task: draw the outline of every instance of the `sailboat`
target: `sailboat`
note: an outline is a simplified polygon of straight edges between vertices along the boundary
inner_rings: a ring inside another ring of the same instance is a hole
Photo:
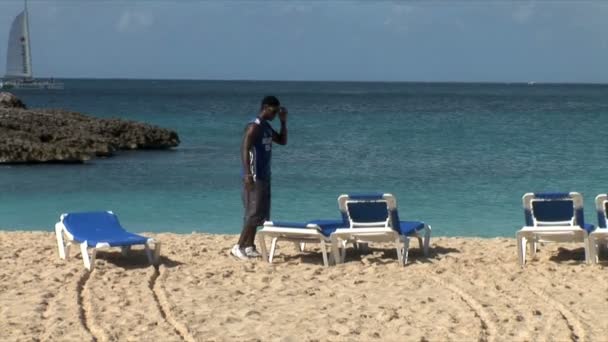
[[[25,0],[24,9],[21,13],[16,16],[12,24],[9,34],[7,53],[6,70],[4,81],[0,81],[0,89],[9,89],[13,88],[22,89],[64,89],[63,83],[52,80],[37,80],[33,78],[32,67],[32,61],[29,30],[29,21],[27,4],[27,0]]]

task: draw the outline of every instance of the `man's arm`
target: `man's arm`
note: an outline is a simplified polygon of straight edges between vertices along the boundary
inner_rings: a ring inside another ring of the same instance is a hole
[[[246,185],[253,183],[253,176],[251,173],[250,165],[251,161],[250,151],[252,146],[255,139],[259,133],[256,125],[252,124],[249,124],[246,129],[244,135],[241,147],[241,156],[242,164],[244,179]]]
[[[286,120],[287,122],[287,116],[288,110],[284,107],[280,107],[279,117],[281,124],[280,132],[279,133],[273,132],[273,141],[278,144],[282,145],[286,145],[287,143],[288,132],[287,127]]]

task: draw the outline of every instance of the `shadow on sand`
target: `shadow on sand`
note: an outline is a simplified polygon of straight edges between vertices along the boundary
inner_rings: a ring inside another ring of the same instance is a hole
[[[579,264],[585,262],[585,251],[583,247],[572,249],[568,249],[563,247],[559,247],[557,253],[553,255],[548,259],[551,261],[561,263],[574,263]]]
[[[96,257],[98,261],[101,260],[127,270],[132,269],[151,267],[144,249],[130,250],[127,256],[123,256],[119,250],[98,251]],[[159,261],[158,266],[162,265],[168,268],[172,268],[183,264],[183,263],[173,260],[161,254]]]
[[[397,262],[397,251],[393,248],[380,248],[370,247],[358,249],[349,246],[346,251],[345,263],[354,262],[360,262],[379,264],[388,264]],[[409,248],[408,265],[413,262],[430,263],[439,256],[454,253],[461,253],[457,248],[444,247],[435,245],[430,248],[428,257],[424,257],[422,249],[418,248]],[[309,246],[309,249],[296,254],[281,254],[280,257],[287,263],[298,260],[303,263],[323,266],[323,262],[321,252],[317,249],[311,249]]]

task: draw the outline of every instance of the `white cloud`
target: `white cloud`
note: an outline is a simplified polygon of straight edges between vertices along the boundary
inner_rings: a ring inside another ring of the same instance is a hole
[[[47,8],[45,13],[48,18],[53,20],[57,18],[59,11],[57,7],[53,4],[49,4]]]
[[[282,14],[308,14],[312,12],[313,10],[313,4],[309,3],[295,2],[297,3],[290,3],[286,5],[282,8]]]
[[[392,12],[398,14],[404,14],[406,15],[411,13],[414,11],[414,7],[410,5],[404,4],[396,4],[392,6]]]
[[[154,22],[154,17],[151,13],[145,12],[128,9],[123,11],[116,24],[117,31],[122,32],[129,32],[141,30],[151,26]]]
[[[518,5],[514,12],[512,14],[513,19],[517,22],[520,23],[524,23],[529,21],[531,17],[535,14],[536,6],[536,4],[533,0],[522,5]]]
[[[406,33],[409,28],[408,24],[411,16],[414,11],[414,7],[406,4],[398,3],[389,7],[389,12],[385,19],[383,23],[385,26],[389,27],[395,31],[401,33]]]

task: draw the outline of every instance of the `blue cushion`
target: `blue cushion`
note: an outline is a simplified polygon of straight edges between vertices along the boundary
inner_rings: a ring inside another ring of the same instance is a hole
[[[68,213],[63,219],[63,223],[69,233],[73,236],[75,241],[80,242],[86,241],[89,246],[95,246],[99,243],[107,243],[112,247],[145,244],[149,238],[142,236],[127,232],[120,224],[116,215],[106,212],[82,212],[80,213]]]
[[[424,229],[425,225],[425,223],[424,222],[416,221],[400,221],[399,224],[399,233],[402,235],[409,235],[416,232],[417,231]]]
[[[348,224],[344,224],[343,220],[336,220],[321,219],[317,220],[313,220],[305,223],[294,222],[278,221],[273,221],[273,225],[278,227],[293,228],[299,228],[304,229],[308,228],[308,224],[314,224],[318,225],[321,229],[321,233],[325,236],[329,237],[336,229],[341,228],[348,228]]]
[[[357,222],[365,223],[386,221],[388,219],[389,213],[386,201],[381,201],[379,202],[350,202],[346,204],[348,213],[352,221]]]
[[[583,223],[582,228],[585,230],[589,233],[590,233],[595,230],[595,226],[591,224],[584,224]]]
[[[307,223],[291,222],[285,221],[272,221],[274,226],[280,227],[293,228],[308,228],[307,225]]]
[[[343,228],[348,228],[349,226],[350,225],[346,224],[341,220],[314,220],[309,222],[309,223],[318,225],[321,229],[321,233],[325,236],[329,237],[332,233],[336,231],[336,229]]]
[[[574,204],[572,199],[566,199],[564,200],[534,201],[532,203],[532,209],[534,217],[539,221],[551,222],[558,221],[566,221],[572,219],[574,216]]]
[[[606,219],[604,211],[600,211],[602,210],[598,211],[597,210],[598,223],[598,227],[602,228],[606,228]]]

